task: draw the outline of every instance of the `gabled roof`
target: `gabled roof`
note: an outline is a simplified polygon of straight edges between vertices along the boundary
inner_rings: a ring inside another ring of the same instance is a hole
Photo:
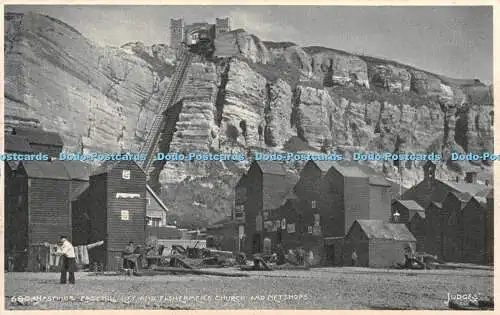
[[[354,225],[358,224],[369,239],[387,239],[401,241],[416,241],[414,236],[408,229],[405,224],[387,223],[381,220],[356,220],[348,233],[350,234]]]
[[[386,177],[382,174],[377,172],[371,168],[367,165],[359,164],[360,169],[364,172],[369,176],[369,182],[371,185],[382,186],[390,187],[392,185],[384,178]]]
[[[416,202],[413,200],[395,200],[393,201],[399,203],[402,205],[406,208],[410,210],[423,211],[425,211],[425,209]]]
[[[345,160],[343,161],[326,161],[328,163],[324,163],[320,166],[317,164],[319,168],[328,168],[328,170],[333,166],[342,176],[350,178],[368,178],[370,185],[391,187],[391,184],[386,180],[384,175],[374,170],[367,165],[361,164],[355,161],[349,161]],[[325,161],[314,161],[317,162],[325,162]]]
[[[410,219],[410,221],[416,216],[418,216],[423,219],[425,219],[426,215],[425,216],[425,211],[416,211]]]
[[[470,204],[475,203],[479,204],[479,205],[485,209],[486,209],[487,205],[487,200],[486,198],[478,197],[472,197],[463,208],[463,209],[467,208]]]
[[[474,184],[461,182],[445,181],[435,179],[431,181],[425,180],[414,186],[408,190],[402,195],[401,199],[410,200],[414,200],[424,208],[433,202],[436,203],[442,203],[451,191],[462,194],[467,193],[473,196],[480,196],[487,195],[492,188],[493,187],[479,184]],[[429,193],[430,186],[433,190]]]
[[[81,180],[88,181],[89,179],[91,167],[89,164],[81,161],[70,161],[55,160],[53,163],[62,165],[59,167],[61,167],[65,168],[69,176],[72,180]]]
[[[459,200],[463,202],[463,201],[468,202],[472,197],[472,195],[466,192],[457,192],[453,191],[448,194],[448,195],[452,195],[456,197]]]
[[[463,209],[466,205],[472,198],[473,196],[470,194],[465,192],[462,192],[452,191],[448,193],[446,197],[443,201],[443,206],[445,206],[445,205],[449,199],[450,198],[455,198],[459,200],[460,202],[460,209],[451,209],[454,210],[459,210]]]
[[[63,142],[61,137],[58,133],[54,132],[49,132],[39,128],[15,127],[17,128],[13,128],[12,134],[25,137],[30,144],[40,144],[58,146],[63,146]]]
[[[431,202],[431,204],[438,208],[442,209],[443,205],[441,202]]]
[[[483,198],[488,198],[490,195],[490,193],[492,197],[493,195],[493,188],[491,187],[487,187],[485,188],[473,196]]]
[[[26,137],[18,135],[9,134],[5,134],[4,137],[4,151],[8,153],[33,153],[34,151],[30,145],[28,140]]]
[[[6,161],[6,166],[7,164],[9,168],[13,171],[17,170],[18,167],[20,163],[19,161]]]
[[[441,181],[441,182],[455,190],[462,193],[468,193],[472,195],[473,196],[491,189],[486,186],[481,184],[477,184],[461,182],[445,181]]]
[[[65,168],[61,167],[61,163],[56,163],[49,161],[22,161],[20,166],[24,169],[27,174],[29,178],[49,179],[72,180]]]
[[[92,176],[97,175],[98,175],[110,172],[120,161],[113,161],[109,160],[111,161],[105,161],[98,166],[92,173]]]
[[[254,162],[261,170],[263,174],[285,175],[289,174],[288,173],[285,167],[282,162],[278,161],[254,161]]]
[[[315,161],[310,161],[313,163],[324,173],[328,172],[329,169],[335,166],[335,165],[334,161],[317,160]]]
[[[331,161],[334,165],[334,167],[341,175],[345,177],[356,178],[368,178],[368,175],[362,170],[358,167],[357,163],[355,164],[354,162],[348,161],[334,161],[336,162]]]
[[[126,161],[124,160],[120,160],[116,161],[108,160],[110,161],[105,161],[98,167],[92,172],[91,176],[99,175],[101,174],[108,173],[112,170],[120,163]],[[139,166],[136,161],[131,160],[128,162],[132,162]],[[139,167],[141,170],[143,169]]]
[[[149,185],[146,185],[146,187],[147,191],[160,206],[167,214],[169,211],[167,207],[162,201],[159,197]]]

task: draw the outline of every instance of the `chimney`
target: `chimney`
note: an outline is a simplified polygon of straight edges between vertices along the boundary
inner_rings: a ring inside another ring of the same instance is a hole
[[[470,171],[472,172],[467,172],[466,175],[465,181],[468,183],[473,183],[474,185],[477,181],[477,174],[478,173]]]

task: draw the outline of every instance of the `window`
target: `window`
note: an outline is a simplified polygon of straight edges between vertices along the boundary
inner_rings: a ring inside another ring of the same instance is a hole
[[[147,205],[150,205],[151,203],[151,202],[150,198],[147,198]]]
[[[130,170],[123,170],[122,173],[122,178],[128,180],[130,180]]]
[[[152,222],[153,227],[161,227],[161,219],[159,218],[154,218],[153,217]]]
[[[127,210],[122,210],[121,213],[121,220],[128,221],[129,219],[129,211]]]
[[[311,207],[312,209],[316,209],[316,200],[312,200],[314,201],[311,201]]]

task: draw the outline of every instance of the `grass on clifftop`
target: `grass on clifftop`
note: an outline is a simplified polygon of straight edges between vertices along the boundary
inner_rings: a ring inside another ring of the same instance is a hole
[[[436,97],[432,96],[421,96],[414,92],[410,91],[401,92],[395,91],[392,92],[379,87],[373,86],[369,89],[356,85],[347,86],[341,85],[335,85],[331,87],[324,87],[319,81],[300,81],[301,73],[299,69],[283,60],[279,60],[271,64],[265,64],[253,63],[247,60],[243,60],[255,71],[260,74],[270,82],[274,83],[280,78],[289,84],[293,90],[297,85],[321,89],[325,89],[333,93],[335,98],[335,96],[347,99],[354,102],[371,102],[376,101],[383,102],[385,101],[392,104],[407,104],[417,108],[437,101]]]
[[[285,49],[293,46],[297,46],[295,43],[291,42],[280,42],[264,41],[263,44],[269,49]]]
[[[249,62],[245,60],[252,69],[264,77],[268,81],[272,83],[276,82],[280,78],[285,81],[293,88],[299,83],[301,74],[299,70],[294,66],[283,61],[278,61],[272,64],[261,64]]]

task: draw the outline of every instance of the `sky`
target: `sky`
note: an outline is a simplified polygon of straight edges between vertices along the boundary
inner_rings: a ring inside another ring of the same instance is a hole
[[[232,29],[242,28],[264,40],[293,42],[301,46],[322,46],[396,61],[439,74],[455,78],[477,78],[489,84],[493,81],[493,15],[492,8],[488,6],[441,6],[435,7],[357,6],[210,6],[204,5],[180,6],[106,6],[98,5],[78,6],[74,5],[42,6],[12,6],[5,7],[6,12],[24,12],[31,11],[46,14],[58,19],[72,26],[93,41],[102,45],[119,46],[126,43],[139,41],[148,44],[169,43],[169,22],[171,18],[184,18],[186,23],[207,21],[212,22],[217,17],[230,17]]]

